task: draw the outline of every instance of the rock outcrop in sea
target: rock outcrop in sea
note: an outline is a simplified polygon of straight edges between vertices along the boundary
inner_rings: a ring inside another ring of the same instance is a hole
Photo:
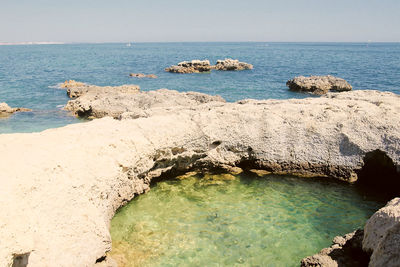
[[[229,59],[225,59],[223,60],[218,60],[215,66],[214,65],[214,69],[219,70],[228,71],[232,71],[249,70],[253,69],[253,65],[243,62],[238,61],[240,60]]]
[[[294,91],[312,93],[310,94],[322,95],[327,93],[330,91],[335,92],[339,92],[348,91],[352,90],[352,86],[348,82],[341,78],[339,78],[329,75],[325,76],[311,76],[309,77],[299,76],[287,81],[286,85],[288,86],[290,90]]]
[[[175,73],[196,73],[207,72],[211,71],[211,66],[209,60],[194,60],[190,61],[184,61],[165,69],[165,71]]]
[[[175,65],[165,69],[165,71],[169,72],[178,73],[192,73],[209,72],[214,69],[224,71],[233,71],[248,70],[253,69],[253,65],[243,62],[239,62],[239,60],[229,59],[222,60],[218,60],[216,65],[211,66],[209,60],[198,60],[186,61],[179,63],[176,67]]]
[[[393,164],[400,170],[399,146],[400,142],[400,97],[392,93],[373,91],[355,91],[338,94],[330,93],[319,98],[279,100],[246,100],[230,103],[200,95],[182,97],[176,92],[169,96],[179,99],[172,103],[157,92],[137,98],[141,93],[132,93],[129,103],[122,100],[130,94],[116,92],[114,87],[103,94],[96,89],[82,94],[76,101],[92,94],[104,99],[100,103],[109,103],[109,110],[103,109],[101,116],[118,116],[119,120],[108,117],[31,134],[0,134],[0,146],[2,150],[0,189],[0,201],[2,209],[0,216],[0,266],[10,266],[22,259],[28,259],[30,267],[45,266],[99,266],[108,260],[107,251],[111,250],[111,238],[109,232],[109,223],[117,209],[138,195],[147,191],[153,179],[182,175],[190,171],[221,171],[238,167],[245,170],[259,169],[274,173],[330,177],[352,182],[358,179],[358,172],[365,167],[364,156],[371,151],[379,150],[392,159]],[[398,244],[393,245],[394,238],[383,238],[374,250],[370,264],[375,267],[374,255],[384,255],[389,251],[399,255]],[[98,100],[93,97],[84,102],[92,110]],[[389,229],[390,237],[396,237],[399,232],[397,225]],[[138,111],[125,111],[118,106],[135,107]],[[136,103],[151,98],[150,105]]]
[[[25,112],[32,111],[31,109],[25,108],[11,108],[7,103],[3,102],[4,103],[0,103],[0,116],[8,116],[16,112]]]

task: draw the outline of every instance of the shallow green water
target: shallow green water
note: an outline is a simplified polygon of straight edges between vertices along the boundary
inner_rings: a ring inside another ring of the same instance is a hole
[[[329,246],[334,236],[344,234],[364,225],[367,218],[385,203],[370,199],[365,199],[355,187],[332,181],[276,176],[271,175],[260,177],[254,174],[244,174],[237,176],[212,176],[207,178],[191,177],[181,180],[170,180],[157,183],[150,192],[135,199],[116,214],[111,223],[111,233],[113,240],[113,250],[110,255],[122,265],[129,266],[298,266],[303,257],[316,253],[324,247]]]

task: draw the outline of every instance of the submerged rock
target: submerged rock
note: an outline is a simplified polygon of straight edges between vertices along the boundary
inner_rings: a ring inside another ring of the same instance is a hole
[[[161,93],[161,98],[175,98],[169,102],[157,102],[160,91],[146,94],[140,97],[152,99],[149,104],[138,105],[147,115],[138,119],[115,120],[110,117],[29,134],[12,134],[0,135],[1,158],[0,163],[0,201],[2,210],[0,214],[0,240],[4,245],[0,246],[0,266],[12,266],[17,255],[29,255],[29,267],[54,266],[91,266],[102,263],[111,246],[109,223],[117,209],[136,196],[149,190],[151,180],[160,177],[170,177],[190,171],[219,169],[223,166],[241,167],[245,169],[262,169],[267,171],[292,173],[307,172],[348,181],[356,179],[356,171],[362,167],[365,154],[378,149],[386,153],[396,165],[400,165],[399,145],[400,141],[400,97],[392,93],[373,91],[352,91],[315,98],[280,100],[247,100],[234,103],[225,103],[221,101],[206,101],[209,97],[199,94]],[[108,100],[99,100],[101,104],[123,105],[127,95],[109,94]],[[392,247],[396,234],[386,235],[373,252],[385,254],[384,240]],[[95,106],[96,99],[92,98],[87,104]],[[390,228],[390,232],[398,233],[398,228]],[[76,99],[84,98],[88,93]]]
[[[243,62],[239,62],[239,60],[229,59],[225,59],[223,60],[218,60],[215,66],[214,67],[216,70],[231,71],[250,70],[253,69],[253,65]]]
[[[190,61],[186,61],[180,62],[176,67],[175,65],[165,69],[165,71],[169,72],[178,73],[194,73],[207,72],[211,71],[211,66],[209,60],[194,60]]]
[[[328,93],[329,91],[338,92],[348,91],[352,90],[352,86],[348,82],[343,79],[328,75],[326,76],[314,76],[308,77],[300,76],[296,77],[291,80],[287,81],[286,85],[293,91],[305,92],[320,95]]]
[[[16,112],[25,112],[32,111],[31,109],[25,108],[11,108],[7,103],[3,102],[4,103],[0,103],[0,116],[8,116]]]
[[[155,79],[158,78],[155,74],[151,74],[135,73],[130,73],[129,77],[130,75],[130,77],[141,78],[151,78]]]

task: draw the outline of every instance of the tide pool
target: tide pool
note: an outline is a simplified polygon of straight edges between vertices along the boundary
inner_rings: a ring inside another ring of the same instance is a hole
[[[242,174],[237,176],[216,175],[203,177],[194,176],[181,180],[177,179],[158,182],[148,193],[137,197],[126,206],[120,209],[111,222],[111,233],[113,242],[112,257],[123,266],[299,266],[301,258],[318,253],[322,248],[330,246],[333,237],[351,232],[358,228],[362,228],[366,220],[385,203],[373,197],[367,197],[357,188],[351,185],[326,179],[308,179],[285,176],[268,175],[260,177],[254,174]]]

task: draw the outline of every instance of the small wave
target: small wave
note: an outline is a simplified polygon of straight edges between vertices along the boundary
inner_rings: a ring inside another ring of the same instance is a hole
[[[64,89],[62,90],[66,89],[62,87],[63,83],[58,83],[58,84],[50,86],[48,86],[48,88],[57,89]]]

